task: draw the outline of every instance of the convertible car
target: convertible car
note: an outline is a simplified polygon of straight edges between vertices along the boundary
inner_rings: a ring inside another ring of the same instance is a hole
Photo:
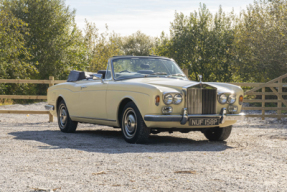
[[[71,71],[69,76],[67,82],[55,85],[48,89],[48,104],[44,107],[58,118],[58,124],[61,131],[69,133],[75,132],[78,123],[88,123],[105,125],[121,129],[124,139],[130,143],[146,143],[150,134],[156,134],[162,132],[170,132],[179,131],[183,133],[187,133],[191,131],[201,131],[209,140],[218,141],[226,140],[229,136],[232,129],[232,125],[243,118],[244,114],[240,113],[243,101],[243,91],[240,87],[225,83],[201,82],[190,81],[178,66],[173,59],[156,56],[116,56],[109,59],[106,70],[101,70],[96,73],[90,72]]]

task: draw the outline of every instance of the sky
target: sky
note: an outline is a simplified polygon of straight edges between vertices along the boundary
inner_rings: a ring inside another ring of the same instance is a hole
[[[224,12],[230,12],[233,8],[236,14],[238,13],[248,5],[254,2],[251,0],[242,0],[238,1],[228,0],[204,0],[200,1],[194,0],[124,0],[65,0],[66,4],[72,9],[76,9],[76,22],[80,29],[83,29],[85,25],[85,18],[89,22],[95,23],[100,32],[104,32],[106,24],[107,24],[110,31],[114,31],[123,36],[130,35],[139,30],[144,33],[151,36],[156,37],[160,36],[162,31],[169,35],[170,22],[174,21],[174,16],[175,12],[181,12],[188,16],[190,12],[197,11],[201,3],[205,4],[211,13],[216,13],[221,5]]]

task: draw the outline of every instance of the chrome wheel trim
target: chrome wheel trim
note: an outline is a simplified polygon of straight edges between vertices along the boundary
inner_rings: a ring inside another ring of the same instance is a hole
[[[131,139],[135,136],[137,129],[137,119],[135,111],[131,108],[127,108],[124,113],[123,118],[122,125],[124,134],[126,138]]]
[[[62,104],[59,108],[58,116],[60,124],[60,128],[63,129],[65,127],[67,120],[67,111],[66,106]]]

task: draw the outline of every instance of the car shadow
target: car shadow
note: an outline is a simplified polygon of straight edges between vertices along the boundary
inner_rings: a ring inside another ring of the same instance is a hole
[[[232,147],[228,146],[226,142],[212,142],[205,140],[198,141],[187,138],[175,137],[171,135],[170,136],[156,135],[151,135],[148,144],[130,144],[125,142],[120,131],[116,130],[80,130],[75,133],[63,133],[59,131],[51,130],[46,130],[42,131],[28,131],[12,132],[8,134],[12,135],[16,137],[13,139],[22,140],[27,140],[38,141],[47,145],[38,145],[38,149],[72,149],[90,152],[111,153],[127,153],[168,152],[195,151],[223,151]]]

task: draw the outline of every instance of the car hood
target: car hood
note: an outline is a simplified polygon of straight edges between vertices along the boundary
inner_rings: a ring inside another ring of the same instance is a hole
[[[144,84],[148,84],[156,86],[162,87],[166,87],[175,89],[179,91],[180,91],[185,87],[190,87],[199,84],[199,82],[187,80],[171,78],[160,78],[157,77],[153,78],[141,78],[125,80],[127,82],[140,83]],[[226,83],[208,82],[202,82],[202,84],[204,84],[217,88],[218,93],[219,92],[232,93],[236,92],[237,89],[241,89],[241,88],[235,85],[230,84]]]

